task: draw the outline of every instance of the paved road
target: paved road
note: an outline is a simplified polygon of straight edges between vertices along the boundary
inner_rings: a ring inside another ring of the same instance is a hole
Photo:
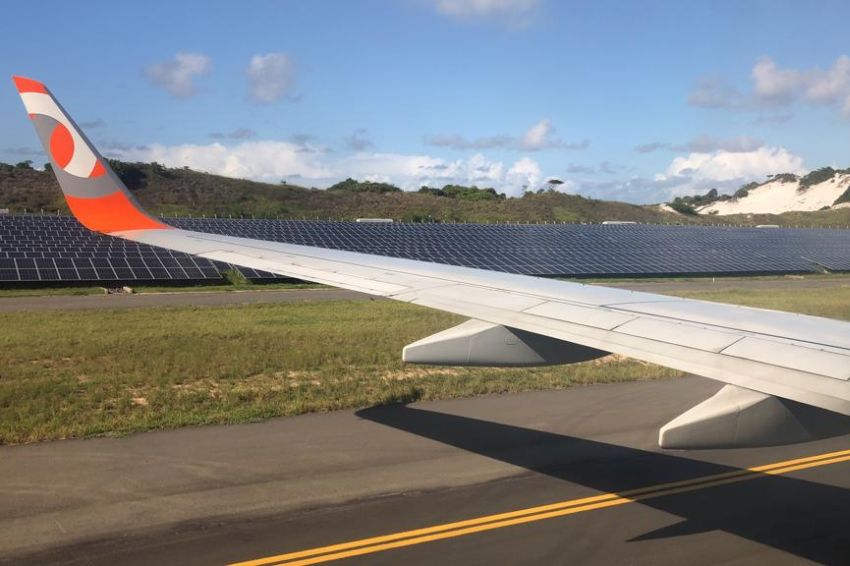
[[[375,297],[348,290],[327,288],[323,289],[279,290],[258,290],[234,292],[185,292],[127,295],[57,296],[33,297],[10,297],[0,298],[0,313],[25,310],[63,310],[165,306],[211,306],[284,302],[289,301],[324,300],[375,300]],[[798,289],[803,290],[819,288],[826,289],[850,286],[850,278],[841,276],[833,278],[729,279],[681,281],[649,281],[607,282],[603,285],[657,293],[675,293],[685,291],[694,291],[740,289],[767,290],[776,289]]]
[[[285,563],[322,563],[346,553],[365,553],[339,562],[345,564],[544,564],[581,563],[628,564],[778,564],[805,561],[836,564],[850,561],[846,519],[850,503],[850,462],[834,458],[774,467],[772,476],[743,471],[747,468],[850,449],[850,436],[776,448],[661,453],[655,445],[658,426],[715,391],[720,385],[697,377],[679,380],[594,386],[560,391],[474,398],[289,418],[249,425],[194,428],[136,435],[126,439],[97,439],[0,448],[0,557],[13,564],[224,564],[319,548]],[[472,519],[478,521],[352,545],[352,549],[327,549],[329,545]],[[647,487],[649,491],[582,501],[577,499]],[[537,506],[560,502],[557,507],[540,510]],[[274,558],[260,562],[275,565],[284,559]],[[687,480],[673,489],[666,483]]]

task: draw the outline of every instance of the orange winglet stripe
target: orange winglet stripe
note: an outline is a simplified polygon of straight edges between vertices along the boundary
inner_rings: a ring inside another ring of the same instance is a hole
[[[96,178],[102,176],[107,172],[105,168],[99,159],[95,164],[90,174],[89,173],[89,178]]]
[[[48,92],[44,84],[41,83],[32,79],[18,76],[12,76],[13,80],[17,88],[20,93],[32,92],[43,93],[47,94]]]
[[[148,229],[169,229],[170,227],[148,216],[140,211],[121,191],[117,191],[108,195],[96,198],[85,198],[66,195],[66,199],[73,214],[83,225],[91,230],[106,233],[120,231]]]

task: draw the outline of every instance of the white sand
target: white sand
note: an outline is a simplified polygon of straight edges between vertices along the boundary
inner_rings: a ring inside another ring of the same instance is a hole
[[[663,212],[671,213],[676,214],[682,214],[677,211],[665,203],[658,205],[658,209]]]
[[[750,191],[746,197],[727,201],[713,203],[698,210],[702,214],[708,214],[714,211],[719,215],[761,213],[777,214],[790,211],[813,211],[820,210],[825,207],[831,207],[836,199],[844,193],[850,185],[850,174],[836,174],[833,178],[817,185],[813,185],[803,191],[798,191],[799,181],[784,183],[776,181],[769,182]]]

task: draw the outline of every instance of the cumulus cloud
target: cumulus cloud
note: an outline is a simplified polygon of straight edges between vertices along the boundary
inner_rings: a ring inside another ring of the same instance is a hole
[[[695,181],[708,181],[713,182],[736,181],[745,179],[762,178],[768,174],[783,172],[800,173],[803,169],[803,159],[782,147],[761,147],[753,151],[745,152],[717,151],[710,153],[695,153],[675,158],[664,173],[658,176],[659,179],[687,176]]]
[[[154,85],[164,89],[172,95],[178,98],[188,98],[196,94],[197,90],[195,81],[198,77],[209,73],[212,67],[212,60],[204,54],[179,52],[170,60],[152,64],[146,67],[144,73],[147,79]]]
[[[246,141],[233,145],[226,145],[218,142],[204,145],[194,144],[186,144],[170,146],[155,144],[143,148],[117,149],[115,152],[120,159],[147,162],[155,161],[171,167],[180,167],[187,166],[193,169],[231,177],[244,178],[274,182],[288,176],[299,176],[307,178],[322,178],[331,176],[332,171],[312,154],[299,151],[300,147],[294,143],[278,141]]]
[[[292,92],[295,85],[295,66],[291,59],[284,53],[255,54],[250,61],[247,71],[249,86],[249,96],[253,101],[263,104],[270,104],[278,101],[286,97],[293,99]]]
[[[756,180],[764,180],[767,175],[785,172],[800,173],[805,171],[803,159],[784,148],[763,146],[751,151],[734,151],[719,150],[708,152],[694,152],[674,158],[666,169],[651,177],[636,177],[606,181],[590,181],[580,183],[577,189],[579,193],[597,198],[620,200],[639,203],[656,202],[666,202],[677,196],[701,194],[715,187],[722,193],[732,193],[744,184]]]
[[[539,165],[533,160],[527,157],[523,157],[511,166],[507,172],[505,180],[508,186],[512,188],[511,194],[516,194],[516,188],[518,187],[524,190],[533,188],[538,185],[541,179],[541,171]]]
[[[368,133],[366,129],[362,128],[357,128],[352,134],[352,135],[345,138],[345,144],[348,149],[354,151],[363,151],[374,147],[374,143],[367,136]]]
[[[438,13],[445,15],[454,19],[464,21],[487,20],[498,20],[516,26],[523,26],[528,24],[539,5],[541,0],[434,0],[434,5]]]
[[[213,132],[209,134],[209,137],[213,139],[226,140],[239,140],[248,139],[254,137],[257,133],[253,130],[248,128],[240,127],[228,132]]]
[[[781,68],[771,59],[767,57],[760,59],[753,68],[752,75],[754,94],[759,102],[771,105],[788,105],[796,101],[803,101],[811,104],[838,107],[846,116],[850,117],[850,57],[842,54],[827,70],[817,67],[809,69],[801,69]]]
[[[515,136],[504,134],[478,138],[470,139],[458,134],[426,136],[425,142],[430,145],[461,150],[474,149],[505,148],[523,151],[537,151],[547,149],[563,149],[578,150],[587,148],[590,144],[590,140],[583,140],[579,142],[568,142],[556,136],[556,130],[549,119],[543,119],[532,126],[520,136]]]
[[[193,169],[226,176],[272,182],[285,178],[292,179],[298,178],[314,186],[325,187],[348,177],[394,183],[404,189],[414,190],[424,185],[465,184],[492,187],[512,195],[520,195],[524,187],[536,187],[542,179],[539,165],[527,156],[509,164],[477,154],[464,159],[450,160],[428,155],[366,152],[345,155],[316,151],[304,151],[312,143],[307,139],[294,141],[244,141],[230,145],[218,142],[204,145],[188,144],[169,146],[158,144],[143,146],[114,148],[111,155],[122,160],[147,162],[154,161],[173,167],[187,166]]]
[[[826,69],[815,67],[802,69],[782,67],[769,57],[761,57],[754,65],[750,73],[751,92],[745,95],[732,88],[725,85],[718,78],[703,78],[688,99],[691,105],[713,108],[731,108],[755,110],[774,109],[780,107],[787,107],[797,103],[802,103],[836,108],[850,119],[850,57],[842,54]],[[773,115],[787,119],[787,113]]]
[[[543,149],[557,148],[574,149],[584,149],[590,144],[589,140],[585,140],[575,143],[566,142],[556,136],[554,127],[548,119],[544,119],[534,125],[527,131],[523,135],[518,141],[518,147],[523,150],[530,151],[535,151]]]

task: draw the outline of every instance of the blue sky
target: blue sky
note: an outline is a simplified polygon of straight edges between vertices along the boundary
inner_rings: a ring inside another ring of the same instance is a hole
[[[553,177],[563,180],[562,190],[607,199],[651,203],[716,187],[727,191],[771,173],[806,170],[826,165],[849,167],[848,130],[850,123],[850,57],[845,24],[850,14],[847,2],[662,2],[519,0],[384,0],[205,2],[101,2],[15,2],[3,7],[7,25],[0,39],[0,66],[6,75],[20,74],[44,81],[105,154],[131,160],[156,161],[229,175],[323,187],[343,178],[387,180],[408,189],[454,182],[496,187],[514,196]],[[0,93],[0,161],[45,160],[11,82]]]

